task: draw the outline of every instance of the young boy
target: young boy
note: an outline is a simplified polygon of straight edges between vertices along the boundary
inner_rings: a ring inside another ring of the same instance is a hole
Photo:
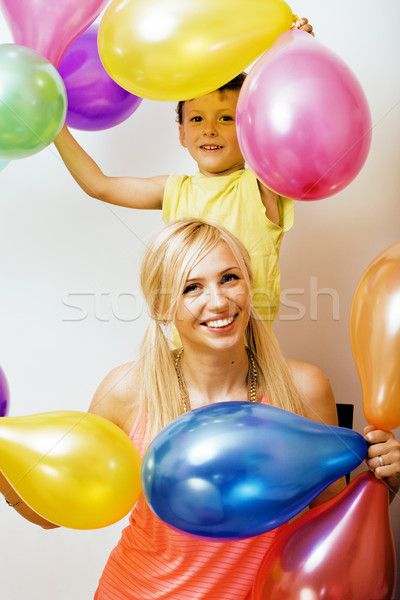
[[[146,178],[124,177],[107,177],[77,143],[65,126],[56,139],[55,144],[63,161],[81,188],[92,197],[117,205],[140,209],[163,209],[163,219],[167,222],[178,219],[192,217],[221,223],[242,241],[250,253],[254,272],[253,293],[254,306],[270,326],[277,315],[279,307],[280,279],[278,260],[283,233],[289,230],[293,223],[293,201],[278,196],[262,183],[250,170],[245,168],[245,161],[238,144],[235,119],[238,96],[246,74],[243,73],[219,89],[206,95],[179,103],[177,108],[180,141],[197,163],[199,171],[195,176],[180,175],[160,176]],[[312,34],[312,27],[304,17],[295,25]]]

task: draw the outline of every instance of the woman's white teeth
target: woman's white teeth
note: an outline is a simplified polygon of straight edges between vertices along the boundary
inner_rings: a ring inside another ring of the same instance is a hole
[[[233,315],[232,317],[224,319],[215,320],[206,322],[207,326],[214,328],[225,327],[232,323],[234,319]]]

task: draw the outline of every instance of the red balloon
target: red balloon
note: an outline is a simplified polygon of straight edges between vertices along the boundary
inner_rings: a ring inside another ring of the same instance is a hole
[[[240,92],[237,108],[237,128],[240,147],[249,166],[266,185],[279,194],[298,200],[315,200],[325,198],[338,192],[348,185],[360,171],[367,157],[371,141],[371,116],[365,95],[357,79],[341,59],[304,31],[294,29],[282,34],[275,43],[259,60],[250,72]]]
[[[306,513],[291,523],[277,538],[261,564],[254,584],[252,600],[320,600],[324,599],[351,600],[393,600],[395,591],[396,563],[394,546],[389,514],[388,489],[369,472],[364,472],[355,478],[349,486],[335,497]]]

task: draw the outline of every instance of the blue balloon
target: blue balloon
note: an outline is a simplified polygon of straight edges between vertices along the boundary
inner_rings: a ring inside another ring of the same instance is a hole
[[[0,171],[4,169],[10,161],[2,159],[0,159]]]
[[[227,541],[255,536],[277,527],[298,513],[332,482],[358,466],[366,456],[367,444],[361,435],[349,429],[322,424],[278,408],[258,403],[240,402],[223,402],[195,409],[174,420],[158,434],[149,447],[142,464],[142,490],[152,511],[167,524],[192,536],[217,541]]]

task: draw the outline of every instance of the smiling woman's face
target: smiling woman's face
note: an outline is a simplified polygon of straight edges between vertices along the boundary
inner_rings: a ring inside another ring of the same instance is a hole
[[[184,346],[192,346],[194,350],[204,347],[212,349],[227,349],[243,343],[243,335],[249,320],[250,300],[250,291],[243,273],[230,248],[225,242],[221,241],[205,256],[196,264],[190,272],[185,284],[182,296],[178,300],[176,316],[174,321]]]

